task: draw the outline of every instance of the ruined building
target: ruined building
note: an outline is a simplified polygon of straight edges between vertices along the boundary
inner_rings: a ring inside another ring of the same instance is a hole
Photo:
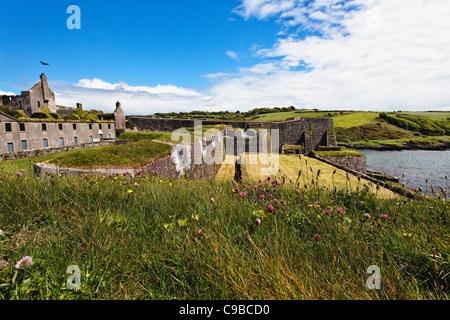
[[[40,76],[40,80],[30,89],[27,91],[22,91],[20,95],[15,95],[11,96],[5,95],[1,96],[1,104],[5,106],[10,106],[17,110],[22,110],[29,118],[34,113],[38,112],[42,112],[44,107],[47,108],[47,112],[57,112],[57,109],[55,99],[55,95],[49,87],[46,75],[43,72]]]

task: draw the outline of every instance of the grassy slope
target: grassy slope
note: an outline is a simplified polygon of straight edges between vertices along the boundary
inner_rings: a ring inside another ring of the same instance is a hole
[[[147,140],[141,140],[136,142],[120,145],[114,145],[83,149],[68,153],[57,155],[49,162],[61,165],[59,166],[76,167],[90,169],[102,168],[106,167],[113,168],[128,168],[133,169],[140,168],[151,160],[169,154],[172,148],[171,146]]]
[[[373,112],[358,112],[347,115],[338,116],[333,119],[335,128],[347,128],[354,127],[371,124],[376,124],[379,113]]]
[[[275,176],[279,179],[285,178],[287,183],[292,184],[299,183],[299,188],[304,189],[306,184],[307,188],[311,188],[313,178],[317,183],[317,174],[320,169],[320,174],[318,179],[319,185],[323,186],[330,190],[335,187],[342,190],[348,188],[352,188],[352,190],[361,189],[367,186],[372,193],[384,198],[399,198],[396,194],[389,190],[384,188],[377,190],[375,185],[369,181],[362,179],[359,182],[356,176],[349,175],[349,180],[345,171],[336,168],[320,161],[316,159],[303,156],[301,160],[295,156],[280,155],[279,162],[279,171]],[[243,178],[250,183],[254,183],[259,180],[264,180],[268,176],[261,173],[261,168],[270,168],[270,165],[264,165],[260,164],[245,164],[243,172]],[[297,180],[300,169],[303,172],[298,182]],[[337,173],[333,174],[334,170]],[[248,156],[247,163],[249,163]]]
[[[419,117],[426,118],[433,120],[446,120],[450,118],[450,111],[444,111],[440,112],[404,112],[394,113],[392,114],[403,115],[403,114],[417,116]]]
[[[449,247],[448,204],[442,200],[426,199],[416,201],[380,200],[368,193],[328,192],[313,188],[296,195],[294,187],[280,186],[275,189],[261,185],[261,192],[250,191],[244,200],[231,190],[236,187],[230,183],[141,179],[130,180],[127,186],[122,186],[121,179],[88,178],[80,182],[74,177],[36,179],[0,176],[0,224],[3,234],[0,240],[0,259],[8,260],[8,267],[0,269],[0,299],[274,299],[448,299]],[[366,270],[371,265],[379,265],[382,275],[382,290],[367,290],[365,286],[367,278]],[[81,291],[67,290],[67,266],[76,265],[81,269]],[[25,255],[32,257],[33,263],[29,269],[16,271],[13,265]],[[262,193],[287,202],[283,206],[267,197],[263,205],[257,200]],[[275,205],[274,215],[267,211],[267,204]],[[263,219],[260,227],[255,224],[256,216]],[[20,245],[15,251],[10,248],[15,241]],[[389,214],[388,220],[381,219],[380,214]],[[345,214],[338,213],[337,207],[343,207]],[[364,218],[363,213],[370,213],[371,219]],[[320,235],[320,242],[314,239],[315,233]],[[204,236],[197,235],[200,229],[205,231]],[[216,198],[212,205],[210,197]]]

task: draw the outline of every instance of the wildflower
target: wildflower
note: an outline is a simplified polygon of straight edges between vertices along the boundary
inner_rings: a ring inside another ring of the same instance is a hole
[[[239,193],[240,191],[240,189],[239,188],[235,188],[234,191],[235,193]]]
[[[388,219],[388,215],[386,214],[382,214],[380,217],[383,219]]]
[[[16,242],[14,243],[13,243],[12,247],[13,249],[17,249],[19,246],[20,245]]]
[[[326,214],[331,214],[332,212],[332,211],[328,209],[326,210],[325,211]]]
[[[300,194],[300,190],[296,190],[295,192],[296,194]]]
[[[341,213],[345,213],[343,208],[340,207],[336,210],[339,211]]]
[[[265,198],[265,195],[261,195],[260,198],[262,200],[266,199]]]
[[[364,219],[365,218],[369,219],[371,217],[369,213],[365,213],[364,215]]]
[[[133,190],[128,190],[128,193],[131,194],[133,193]]]
[[[315,205],[319,207],[320,206],[320,202],[318,200],[317,202],[316,200]]]
[[[198,233],[199,236],[203,236],[205,233],[205,231],[203,230],[199,230]]]
[[[319,234],[315,234],[314,237],[316,241],[319,241],[321,237]]]
[[[212,204],[216,203],[215,202],[215,199],[213,198],[210,199]]]
[[[248,191],[250,188],[250,186],[246,185],[245,187]]]
[[[278,199],[274,199],[274,202],[278,204],[279,202],[279,200]]]
[[[320,219],[322,217],[320,215],[316,215],[318,216],[316,217]]]
[[[123,185],[126,185],[128,183],[125,181],[124,180]]]
[[[255,221],[257,225],[261,225],[261,220],[260,219],[256,219]]]
[[[0,260],[0,268],[3,268],[8,266],[8,262],[4,260]]]
[[[23,176],[23,173],[22,172],[18,172],[15,174],[19,177]]]
[[[410,233],[404,233],[404,236],[407,237],[411,237],[414,236]]]
[[[271,194],[269,194],[268,197],[271,198],[274,196]]]
[[[253,188],[255,190],[257,190],[259,188],[256,184]]]
[[[285,200],[280,200],[282,201],[279,203],[284,204],[286,203]]]
[[[137,183],[134,184],[135,187],[139,187],[140,185]]]
[[[15,266],[16,269],[22,269],[30,267],[33,262],[31,257],[27,256],[26,256],[19,260]]]
[[[247,192],[241,192],[240,195],[244,200],[247,194]]]
[[[274,211],[274,206],[272,205],[268,205],[268,207],[267,207],[270,212],[273,213]]]

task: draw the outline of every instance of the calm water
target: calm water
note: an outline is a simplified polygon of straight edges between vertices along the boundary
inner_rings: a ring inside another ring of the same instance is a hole
[[[399,178],[401,183],[411,188],[421,187],[425,193],[426,185],[426,179],[428,179],[428,193],[430,193],[430,182],[435,188],[438,193],[440,184],[445,190],[446,186],[445,176],[450,177],[450,151],[428,151],[416,150],[394,151],[359,150],[366,155],[367,161],[367,166],[368,170],[384,173]],[[450,190],[450,180],[448,187]]]

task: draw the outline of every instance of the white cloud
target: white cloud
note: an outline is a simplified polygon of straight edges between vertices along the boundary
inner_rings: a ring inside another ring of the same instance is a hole
[[[121,82],[113,84],[96,78],[94,79],[82,79],[75,85],[59,82],[51,82],[51,86],[55,92],[57,104],[74,107],[78,101],[83,104],[86,109],[93,109],[102,110],[105,112],[112,112],[115,108],[115,103],[118,99],[122,104],[127,114],[152,114],[158,112],[177,112],[194,109],[199,110],[206,104],[210,97],[192,89],[178,87],[171,85],[158,85],[154,87],[146,86],[130,86],[124,82]]]
[[[231,50],[228,50],[225,54],[230,57],[230,58],[234,60],[239,61],[239,57],[237,53]]]
[[[326,32],[326,37],[314,37],[298,38],[295,33],[286,38],[280,38],[272,48],[258,50],[258,56],[262,59],[279,59],[280,63],[271,65],[270,73],[251,74],[241,69],[240,76],[218,83],[211,89],[212,103],[233,105],[243,108],[257,106],[276,105],[280,106],[293,105],[301,107],[376,109],[381,110],[396,109],[450,109],[450,37],[450,3],[444,3],[439,0],[382,0],[350,1],[346,4],[339,6],[338,0],[313,1],[310,7],[310,11],[321,7],[323,12],[331,12],[323,6],[333,7],[331,17],[321,25]],[[281,1],[244,1],[240,9],[245,18],[252,16],[261,19],[268,16],[267,11],[262,9],[263,5],[274,4],[271,15],[282,19],[295,16],[294,12],[298,9],[305,18],[305,7],[292,7],[289,11],[280,9]],[[350,3],[357,6],[365,5],[363,10],[348,11]],[[297,70],[302,65],[307,65],[308,70]],[[338,19],[340,25],[332,27]]]
[[[17,95],[15,93],[9,92],[0,91],[0,96],[5,95],[7,95],[11,96],[12,95]]]
[[[212,86],[203,92],[196,90],[169,85],[152,87],[140,86],[134,87],[122,82],[113,84],[97,79],[83,79],[76,85],[64,85],[57,98],[57,103],[72,106],[78,102],[112,111],[116,100],[120,100],[127,114],[149,114],[157,112],[196,110],[247,110],[255,107],[278,106],[315,107],[325,109],[402,110],[450,110],[450,18],[450,2],[438,0],[317,0],[307,2],[303,0],[242,0],[242,4],[234,11],[246,19],[277,19],[280,25],[281,32],[276,43],[268,48],[252,47],[259,62],[252,66],[237,69],[235,74],[218,72],[204,76],[214,81]],[[316,37],[300,35],[299,30],[315,30]]]

